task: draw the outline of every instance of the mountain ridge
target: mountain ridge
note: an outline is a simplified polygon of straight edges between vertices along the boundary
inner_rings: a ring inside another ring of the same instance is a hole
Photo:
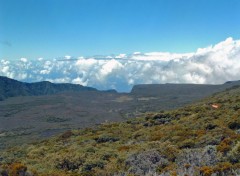
[[[91,91],[100,91],[93,87],[83,86],[79,84],[63,83],[54,83],[47,81],[28,83],[15,80],[4,76],[0,76],[0,101],[4,100],[11,97],[24,96],[54,95],[55,94],[68,91],[72,92]],[[167,91],[169,95],[175,93],[173,92],[180,91],[180,93],[188,94],[189,91],[205,94],[205,92],[210,91],[205,95],[208,96],[215,92],[222,91],[227,88],[231,87],[235,85],[240,85],[240,80],[237,81],[228,81],[223,84],[200,84],[182,83],[180,84],[176,83],[154,84],[138,84],[133,86],[130,92],[125,94],[150,96],[156,94],[166,94]],[[108,90],[100,90],[103,92],[119,93],[114,89],[110,89]],[[200,88],[202,92],[198,92],[200,90],[195,88]]]
[[[62,92],[69,91],[99,91],[96,89],[91,87],[87,87],[80,85],[76,84],[62,83],[57,83],[57,84],[46,81],[32,83],[28,83],[22,82],[6,77],[0,76],[0,101],[6,99],[10,97],[25,96],[33,96],[46,95],[50,95]]]
[[[147,92],[151,94],[159,93],[164,94],[175,94],[176,91],[179,91],[179,94],[189,94],[189,91],[201,94],[203,94],[207,91],[209,91],[209,93],[207,93],[207,96],[211,95],[211,94],[216,92],[225,90],[225,89],[236,85],[240,85],[240,80],[235,80],[237,81],[228,81],[222,84],[202,84],[182,83],[181,84],[175,83],[155,84],[142,84],[134,85],[131,91],[131,93],[136,95],[143,94],[147,95],[146,91]]]

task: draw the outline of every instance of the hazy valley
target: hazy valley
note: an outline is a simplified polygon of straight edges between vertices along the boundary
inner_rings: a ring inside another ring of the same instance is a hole
[[[1,86],[1,97],[10,97],[0,102],[0,140],[1,148],[32,142],[47,138],[53,135],[59,134],[67,130],[83,128],[89,127],[106,122],[112,122],[123,121],[131,118],[138,117],[147,112],[159,112],[163,110],[175,109],[194,102],[212,94],[226,89],[235,85],[239,85],[240,81],[230,82],[220,85],[205,85],[183,84],[136,85],[130,93],[118,93],[114,90],[106,91],[99,91],[93,88],[80,86],[71,84],[53,84],[49,82],[30,83],[23,83],[3,77],[0,80]]]
[[[21,173],[34,176],[59,175],[81,175],[86,176],[99,175],[158,175],[162,176],[179,175],[236,175],[240,173],[239,156],[240,123],[239,113],[240,107],[239,90],[239,81],[226,83],[222,85],[193,85],[175,84],[153,85],[136,85],[130,93],[118,93],[114,91],[87,91],[58,93],[53,95],[32,96],[12,97],[0,102],[1,145],[0,170],[2,174],[18,175]],[[214,93],[214,95],[199,101],[199,100]]]

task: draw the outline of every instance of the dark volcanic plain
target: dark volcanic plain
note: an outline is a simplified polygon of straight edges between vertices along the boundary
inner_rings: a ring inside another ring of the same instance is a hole
[[[166,110],[178,108],[186,105],[215,93],[219,92],[236,85],[240,85],[240,81],[226,83],[221,85],[207,85],[185,84],[169,84],[147,85],[135,85],[130,93],[118,93],[115,91],[101,91],[91,88],[87,88],[80,86],[81,90],[77,89],[71,90],[76,85],[64,84],[65,87],[58,92],[55,84],[43,82],[37,84],[40,90],[35,90],[38,92],[48,91],[47,95],[36,94],[39,96],[27,96],[34,95],[34,89],[30,89],[32,94],[20,94],[20,96],[16,93],[18,88],[11,85],[8,85],[14,92],[15,97],[7,98],[3,101],[0,101],[0,149],[15,145],[20,145],[31,142],[37,141],[40,139],[45,139],[53,135],[59,134],[66,130],[90,127],[94,125],[106,122],[127,120],[129,118],[137,117],[148,112],[158,112],[162,110]],[[6,93],[6,85],[1,85],[0,89],[1,97],[8,97],[3,93]],[[27,84],[31,87],[33,85]]]

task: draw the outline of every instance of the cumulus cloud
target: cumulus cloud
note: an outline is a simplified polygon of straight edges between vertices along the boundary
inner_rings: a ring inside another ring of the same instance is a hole
[[[67,56],[66,54],[65,59],[71,59],[72,57],[68,55]]]
[[[146,53],[142,54],[138,52],[135,52],[131,57],[131,59],[138,60],[149,61],[147,60],[152,61],[163,61],[178,60],[184,58],[188,58],[192,56],[193,56],[194,53],[177,54],[177,53],[160,52],[156,52]]]
[[[20,61],[26,63],[28,61],[27,58],[20,58]]]
[[[65,56],[62,58],[49,60],[43,59],[29,60],[31,59],[22,58],[17,61],[12,61],[5,59],[0,60],[0,75],[6,76],[23,81],[32,82],[46,80],[58,83],[71,83],[94,87],[100,89],[116,89],[119,91],[130,91],[133,85],[138,84],[167,83],[197,83],[220,84],[230,80],[239,80],[240,76],[240,40],[234,40],[231,38],[227,38],[226,40],[214,45],[203,48],[199,48],[196,52],[190,53],[185,53],[181,54],[177,53],[155,52],[147,53],[136,52],[132,54],[122,54],[114,56],[109,56],[98,58],[88,58],[80,57],[76,59],[70,56]]]

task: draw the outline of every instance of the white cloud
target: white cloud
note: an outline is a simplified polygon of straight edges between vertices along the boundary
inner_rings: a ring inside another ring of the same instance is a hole
[[[49,74],[50,72],[50,70],[42,70],[41,69],[40,74]]]
[[[177,60],[191,57],[192,55],[193,57],[193,53],[178,54],[174,53],[162,52],[154,52],[141,54],[140,52],[136,52],[132,54],[130,58],[135,60],[150,61],[166,61]]]
[[[121,63],[120,62],[113,59],[109,61],[104,64],[101,69],[99,73],[100,74],[103,76],[105,76],[109,74],[110,74],[115,70],[121,69],[123,67]]]
[[[4,73],[8,73],[9,71],[9,66],[5,66],[3,67],[2,68],[2,72]]]
[[[16,75],[16,79],[19,80],[23,80],[27,78],[28,76],[28,74],[26,73],[20,73]]]
[[[72,57],[68,55],[67,56],[66,54],[65,59],[71,59]]]
[[[69,83],[80,84],[86,86],[91,86],[100,89],[106,89],[115,88],[120,91],[129,91],[134,84],[159,83],[165,83],[169,82],[174,83],[200,83],[219,84],[231,80],[239,80],[240,76],[240,40],[234,40],[230,38],[217,44],[204,48],[200,48],[194,53],[186,53],[182,54],[174,53],[158,52],[144,53],[136,52],[130,55],[124,54],[102,58],[90,58],[78,57],[79,60],[63,61],[39,59],[33,61],[22,57],[19,61],[9,61],[5,59],[0,60],[0,75],[6,76],[23,81],[32,82],[44,80],[47,80],[58,83]],[[74,57],[69,56],[65,56],[64,59],[69,59]]]
[[[1,64],[6,65],[8,65],[10,62],[6,60],[2,59],[1,62]]]
[[[79,84],[85,86],[87,86],[88,82],[88,80],[83,80],[82,78],[78,77],[72,80],[73,85],[74,84]]]
[[[141,52],[134,52],[133,55],[141,55]]]
[[[20,58],[20,62],[21,61],[25,63],[28,61],[27,58]]]
[[[127,57],[127,55],[125,54],[120,54],[114,57],[117,59],[122,59]]]

